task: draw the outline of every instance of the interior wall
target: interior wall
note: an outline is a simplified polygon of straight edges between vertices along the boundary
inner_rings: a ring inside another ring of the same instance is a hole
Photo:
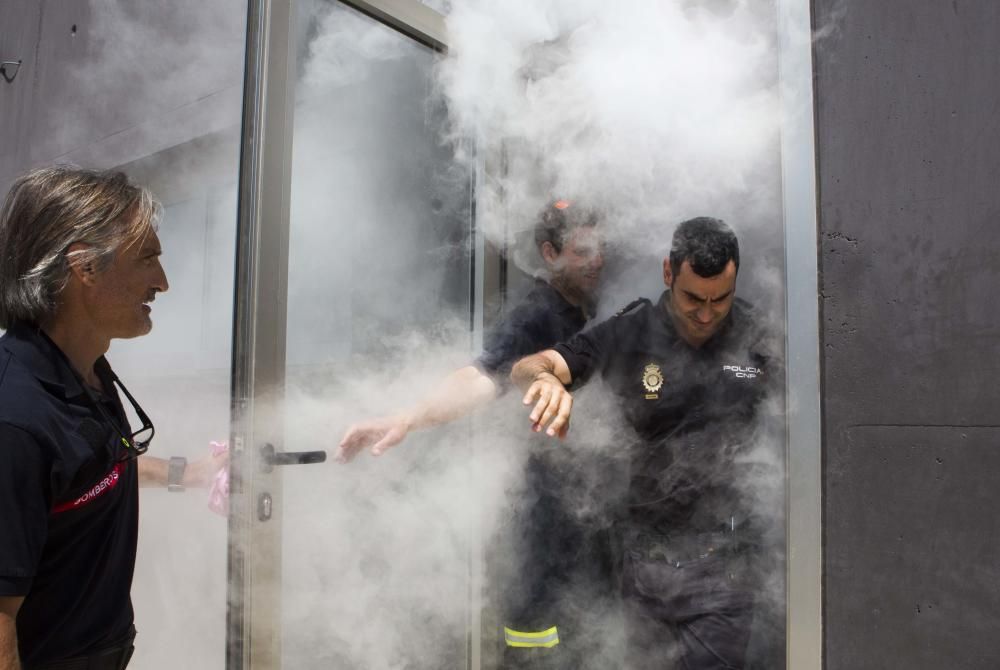
[[[1000,237],[998,233],[1000,156],[1000,54],[994,46],[1000,30],[1000,4],[979,0],[880,2],[814,0],[814,23],[821,32],[815,46],[821,270],[825,549],[825,667],[831,670],[965,668],[1000,668],[995,621],[1000,605],[1000,524],[995,513],[996,472],[1000,469],[1000,384],[1000,318],[991,300],[1000,280]]]

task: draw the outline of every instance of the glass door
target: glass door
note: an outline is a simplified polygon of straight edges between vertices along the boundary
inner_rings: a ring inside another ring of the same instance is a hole
[[[259,86],[258,107],[247,110],[234,362],[234,443],[238,448],[230,530],[230,598],[228,668],[466,667],[473,645],[471,535],[476,511],[441,494],[470,486],[466,467],[440,467],[469,435],[467,425],[442,434],[413,437],[389,457],[340,466],[327,459],[352,421],[389,412],[413,401],[428,381],[469,360],[482,318],[476,278],[476,242],[473,220],[474,171],[468,167],[469,146],[445,140],[448,117],[433,82],[436,13],[417,3],[362,3],[368,14],[336,1],[265,3],[253,19],[261,33],[257,53],[251,52],[249,87]],[[411,36],[386,25],[393,13],[428,28]]]
[[[526,137],[477,137],[477,146],[455,138],[435,68],[446,40],[443,16],[417,0],[300,0],[250,3],[233,350],[233,489],[229,565],[227,668],[496,668],[504,625],[491,608],[496,588],[482,573],[496,558],[486,555],[501,507],[517,496],[516,465],[509,459],[526,441],[504,436],[510,424],[486,418],[412,435],[389,454],[339,466],[328,459],[351,423],[406,407],[478,352],[491,309],[526,282],[485,240],[483,207],[491,206],[489,239],[502,248],[530,226],[531,214],[504,200],[504,189],[486,175],[531,174],[546,159]],[[764,472],[759,494],[769,509],[767,599],[757,608],[750,648],[757,667],[820,668],[819,426],[814,193],[808,2],[775,0],[755,12],[770,57],[762,60],[762,87],[778,92],[781,127],[758,164],[761,186],[736,197],[696,203],[743,225],[740,291],[768,313],[785,355],[787,378],[755,457]],[[610,284],[602,317],[640,295],[656,298],[662,288],[660,265],[670,221],[644,221],[645,213],[627,226],[607,226]],[[533,91],[573,41],[541,41],[541,69],[524,70]],[[705,1],[706,16],[726,17],[731,4]],[[576,431],[600,442],[603,428],[582,429]],[[581,402],[600,403],[596,390]],[[645,225],[657,235],[634,234]],[[682,2],[695,15],[698,2]]]

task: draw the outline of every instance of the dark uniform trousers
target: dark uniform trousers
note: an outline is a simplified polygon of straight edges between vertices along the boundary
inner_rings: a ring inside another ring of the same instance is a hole
[[[599,660],[607,645],[607,622],[609,617],[619,613],[617,591],[611,563],[610,530],[580,523],[559,511],[563,503],[544,498],[530,508],[532,523],[526,524],[520,529],[531,542],[518,543],[526,549],[516,584],[507,584],[507,602],[503,607],[506,642],[502,666],[505,670],[583,670],[600,667]],[[530,635],[523,646],[512,646],[512,639],[522,639],[525,634]]]
[[[570,492],[599,476],[609,487],[616,472],[614,462],[573,460],[572,467],[561,466],[544,455],[530,457],[525,478],[530,501],[511,520],[512,539],[506,550],[517,557],[517,575],[506,580],[502,606],[506,641],[502,667],[506,670],[605,670],[609,635],[609,621],[620,617],[615,556],[619,553],[612,544],[611,505],[599,506],[592,515],[584,517],[568,502]]]
[[[627,659],[627,667],[633,670],[732,670],[744,667],[754,616],[755,595],[759,587],[750,566],[756,551],[749,546],[737,544],[723,532],[673,536],[664,536],[632,534],[626,539],[622,570]]]

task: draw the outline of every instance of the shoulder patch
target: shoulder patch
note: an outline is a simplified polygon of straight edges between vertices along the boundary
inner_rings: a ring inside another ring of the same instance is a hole
[[[645,298],[640,298],[633,301],[614,314],[615,317],[620,317],[630,312],[643,305],[651,305],[651,301]]]

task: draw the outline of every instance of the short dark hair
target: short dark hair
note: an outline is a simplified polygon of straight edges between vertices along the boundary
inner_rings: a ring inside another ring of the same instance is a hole
[[[572,204],[566,200],[555,200],[548,203],[539,214],[534,230],[535,243],[540,251],[545,242],[549,242],[557,252],[561,252],[563,245],[572,231],[580,227],[591,227],[598,224],[599,218],[595,211],[586,207],[576,204]]]
[[[730,261],[734,262],[738,272],[740,262],[738,240],[734,231],[722,220],[709,217],[698,217],[681,222],[675,231],[669,256],[671,269],[675,276],[680,273],[681,266],[685,261],[689,262],[694,273],[702,277],[712,277],[722,273]]]

